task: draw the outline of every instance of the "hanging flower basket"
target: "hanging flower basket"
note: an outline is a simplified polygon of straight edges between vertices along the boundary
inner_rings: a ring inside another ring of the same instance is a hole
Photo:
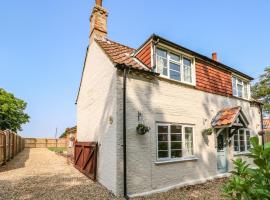
[[[204,129],[202,132],[203,134],[208,135],[212,135],[213,131],[213,128],[207,128],[209,129]]]
[[[139,135],[143,135],[148,132],[149,132],[150,128],[146,126],[143,124],[138,124],[136,130]]]

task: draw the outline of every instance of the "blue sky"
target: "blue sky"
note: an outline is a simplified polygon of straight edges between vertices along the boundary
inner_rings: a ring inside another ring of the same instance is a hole
[[[28,103],[27,111],[31,117],[31,122],[23,127],[22,135],[28,137],[54,137],[57,126],[59,135],[66,128],[76,124],[76,110],[75,101],[80,80],[86,48],[88,44],[89,26],[89,17],[95,0],[48,0],[44,1],[30,0],[8,0],[0,2],[0,23],[1,27],[0,38],[0,86]],[[109,10],[108,26],[109,38],[132,47],[137,47],[153,33],[157,34],[188,48],[210,57],[212,52],[217,51],[219,61],[257,78],[266,66],[270,66],[270,28],[269,24],[270,18],[269,14],[270,2],[266,1],[228,0],[224,1],[208,0],[201,1],[195,0],[172,0],[168,1],[144,0],[129,1],[125,0],[104,0],[104,6]]]

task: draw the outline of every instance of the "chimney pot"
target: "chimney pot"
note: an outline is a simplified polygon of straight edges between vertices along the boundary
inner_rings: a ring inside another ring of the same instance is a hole
[[[215,61],[217,61],[217,54],[218,53],[214,52],[212,54],[212,59]]]
[[[100,6],[101,8],[102,6],[102,0],[96,0],[96,5]]]

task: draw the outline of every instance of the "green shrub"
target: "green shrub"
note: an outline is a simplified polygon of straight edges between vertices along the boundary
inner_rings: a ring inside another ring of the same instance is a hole
[[[260,145],[257,136],[250,139],[252,146],[250,150],[250,154],[248,156],[253,159],[254,163],[257,167],[251,168],[246,162],[241,159],[236,159],[238,160],[233,161],[235,168],[232,172],[232,177],[230,178],[228,183],[224,186],[223,191],[226,196],[232,199],[243,200],[270,200],[270,143],[266,144],[264,150],[262,145]]]

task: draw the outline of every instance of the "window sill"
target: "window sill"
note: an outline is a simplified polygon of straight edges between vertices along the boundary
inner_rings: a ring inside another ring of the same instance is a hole
[[[192,157],[188,157],[179,159],[171,160],[157,161],[155,163],[156,165],[165,164],[173,163],[180,162],[193,161],[197,161],[198,159],[198,158],[194,156]]]
[[[167,80],[167,81],[180,84],[184,86],[190,87],[194,87],[197,85],[195,83],[191,83],[179,81],[177,80],[171,79],[168,77],[160,74],[159,78],[164,79],[162,80]]]
[[[237,156],[249,155],[251,153],[247,151],[243,152],[233,152],[235,153],[232,155]]]
[[[232,97],[236,99],[242,100],[250,102],[252,100],[250,98],[246,98],[235,96],[233,95]]]

